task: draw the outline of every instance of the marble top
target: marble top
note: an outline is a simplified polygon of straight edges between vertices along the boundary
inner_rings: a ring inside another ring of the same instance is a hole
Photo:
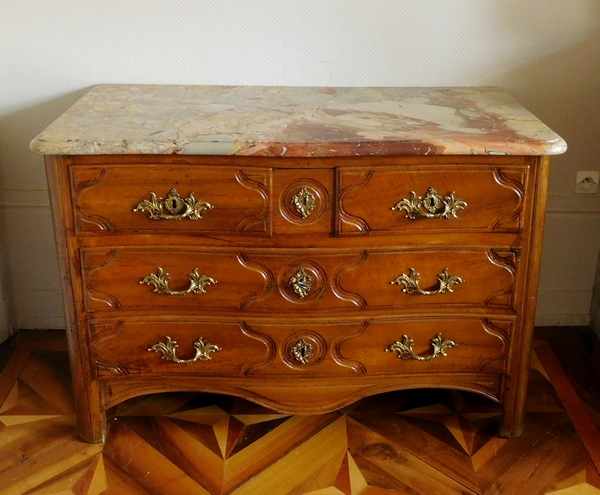
[[[566,142],[502,90],[492,87],[421,88],[363,88],[124,85],[100,85],[93,88],[30,143],[32,151],[44,154],[194,154],[308,157],[313,156],[416,155],[447,154],[544,155],[560,154],[566,150]]]

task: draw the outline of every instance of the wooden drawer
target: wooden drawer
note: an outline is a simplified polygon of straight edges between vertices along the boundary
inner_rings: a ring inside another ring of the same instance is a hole
[[[263,341],[244,334],[242,326],[237,322],[216,324],[212,322],[200,321],[187,322],[177,321],[160,322],[153,320],[141,321],[91,322],[89,326],[94,358],[97,365],[97,376],[102,377],[122,376],[144,373],[177,373],[242,375],[246,373],[253,363],[265,361],[271,351]],[[171,356],[189,363],[176,363],[166,358]],[[164,345],[164,353],[159,350],[161,341]],[[156,351],[151,349],[157,343]]]
[[[266,168],[248,168],[203,165],[194,166],[136,164],[123,166],[116,165],[74,166],[69,169],[73,193],[76,230],[80,233],[99,233],[103,232],[126,233],[142,232],[147,233],[163,232],[186,233],[239,233],[271,235],[271,171]]]
[[[312,250],[260,251],[148,249],[87,249],[83,251],[85,306],[88,311],[124,310],[163,311],[181,310],[207,313],[211,311],[299,312],[348,311],[386,309],[402,310],[420,308],[426,309],[513,308],[517,254],[511,251],[456,248],[436,251],[430,250],[336,252],[316,253]]]
[[[515,287],[518,259],[518,252],[500,249],[478,250],[463,248],[448,248],[437,250],[419,250],[366,252],[353,266],[346,266],[336,275],[335,282],[347,298],[354,296],[365,307],[385,307],[403,309],[422,307],[435,308],[510,308],[514,306]]]
[[[426,319],[396,319],[354,322],[320,323],[300,321],[293,324],[285,323],[190,321],[141,321],[91,322],[90,329],[93,351],[99,377],[146,373],[255,376],[286,375],[301,377],[326,377],[386,374],[420,374],[450,372],[478,373],[483,372],[503,373],[505,369],[512,327],[512,322],[473,318],[430,318]]]
[[[524,193],[526,188],[528,167],[495,168],[488,166],[458,165],[430,166],[388,167],[384,169],[356,167],[339,169],[337,177],[339,192],[336,233],[341,234],[379,234],[421,231],[434,232],[519,232],[523,226]]]
[[[89,249],[83,251],[84,273],[85,307],[87,311],[117,310],[151,310],[157,312],[168,310],[188,310],[196,312],[206,312],[212,310],[234,310],[266,290],[265,271],[247,261],[243,255],[233,252],[209,251],[186,251],[171,249],[141,249]]]
[[[391,320],[367,322],[355,335],[346,336],[338,342],[336,348],[342,361],[359,364],[370,374],[380,373],[391,374],[399,373],[490,372],[504,372],[507,364],[507,357],[513,326],[512,322],[477,318],[431,318],[422,319]]]

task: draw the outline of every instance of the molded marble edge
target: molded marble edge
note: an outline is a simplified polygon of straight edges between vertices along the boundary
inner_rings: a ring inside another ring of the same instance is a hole
[[[93,88],[31,142],[31,151],[48,155],[139,154],[240,155],[300,157],[414,155],[555,155],[566,151],[566,142],[500,88],[491,87],[403,88],[362,88],[137,85],[100,85]]]

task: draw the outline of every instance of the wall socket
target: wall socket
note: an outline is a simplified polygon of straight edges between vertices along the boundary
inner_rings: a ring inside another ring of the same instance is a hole
[[[578,171],[576,174],[575,194],[595,194],[598,190],[598,186],[600,179],[600,171]]]

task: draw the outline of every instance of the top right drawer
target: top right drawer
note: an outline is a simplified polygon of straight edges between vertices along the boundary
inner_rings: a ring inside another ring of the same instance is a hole
[[[336,229],[337,235],[407,233],[419,231],[436,232],[519,232],[523,229],[525,197],[529,166],[494,167],[487,165],[456,165],[414,166],[375,168],[351,167],[337,169],[338,203]]]

